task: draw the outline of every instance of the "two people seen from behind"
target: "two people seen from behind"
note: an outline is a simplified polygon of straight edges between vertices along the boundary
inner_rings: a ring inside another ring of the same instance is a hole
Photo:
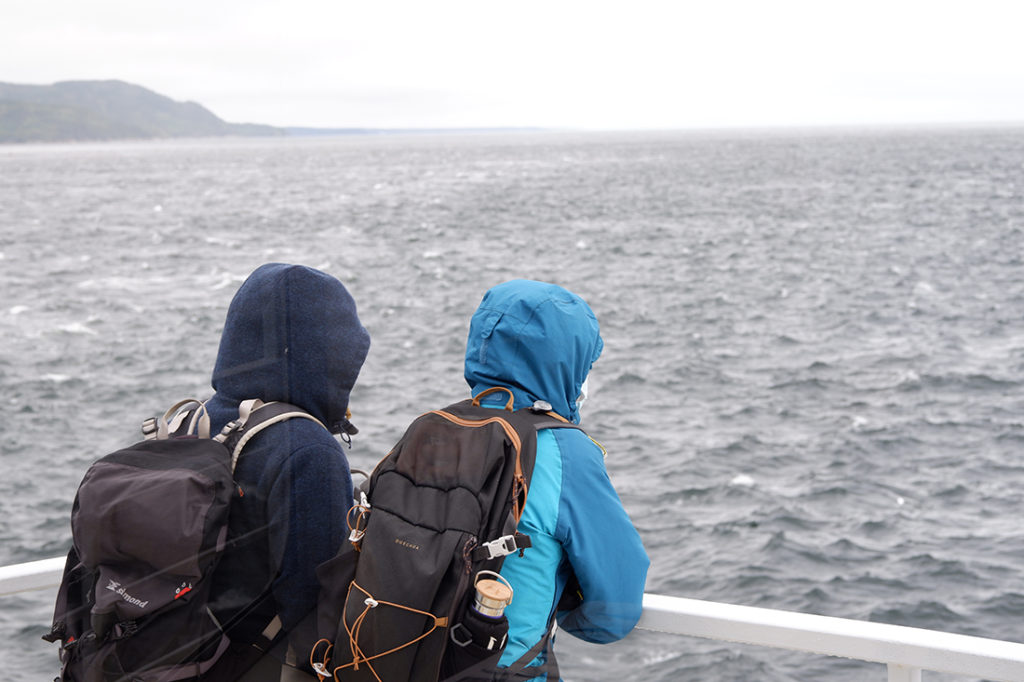
[[[305,266],[270,263],[257,268],[240,287],[229,306],[212,377],[213,396],[204,403],[213,435],[233,422],[249,400],[287,403],[315,418],[274,422],[247,441],[235,468],[225,548],[213,574],[208,610],[232,644],[198,680],[255,682],[315,679],[308,655],[316,636],[317,603],[322,594],[316,568],[333,558],[349,537],[348,517],[355,497],[348,460],[341,444],[357,431],[349,421],[348,399],[368,352],[371,338],[357,316],[356,303],[339,279]],[[552,649],[554,625],[588,642],[605,643],[623,638],[638,622],[649,558],[607,475],[603,449],[580,428],[555,428],[538,431],[535,466],[517,531],[529,535],[532,545],[524,552],[507,556],[499,572],[515,593],[506,610],[509,636],[497,667],[486,679],[502,679],[503,671],[522,670],[515,678],[559,679]],[[474,398],[498,386],[506,390],[483,395],[483,406],[502,408],[487,397],[511,393],[516,408],[534,407],[569,425],[578,425],[587,377],[603,346],[596,317],[582,298],[554,284],[515,279],[488,290],[471,320],[465,359],[465,377]]]

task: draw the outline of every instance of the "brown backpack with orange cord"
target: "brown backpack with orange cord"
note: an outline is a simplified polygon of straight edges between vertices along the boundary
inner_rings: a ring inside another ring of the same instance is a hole
[[[514,596],[498,574],[505,556],[530,548],[529,538],[515,530],[524,508],[536,455],[537,429],[566,427],[579,428],[549,413],[550,406],[540,402],[528,409],[514,410],[511,390],[499,387],[441,410],[431,411],[414,420],[398,443],[373,471],[350,514],[351,536],[334,558],[318,567],[321,590],[318,606],[318,627],[322,638],[311,653],[311,663],[321,680],[381,682],[492,679],[504,646],[509,624],[501,612],[502,602]],[[510,394],[503,410],[482,406],[480,399],[500,390]],[[547,644],[546,640],[504,672],[516,672],[532,661]]]

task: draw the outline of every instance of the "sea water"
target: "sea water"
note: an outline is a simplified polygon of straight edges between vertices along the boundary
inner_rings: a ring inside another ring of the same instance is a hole
[[[346,283],[374,340],[350,405],[360,432],[348,454],[354,466],[370,470],[416,415],[466,396],[461,366],[469,318],[487,287],[515,277],[554,281],[584,296],[600,319],[606,347],[591,376],[583,424],[606,446],[608,471],[651,556],[649,592],[921,627],[1024,642],[1024,198],[1024,128],[932,129],[374,136],[321,139],[245,139],[0,147],[0,565],[58,556],[70,547],[69,511],[77,484],[91,460],[137,439],[139,422],[187,395],[205,397],[227,303],[247,274],[265,261],[297,262],[326,270]],[[611,646],[587,645],[563,633],[557,647],[566,680],[884,680],[884,666],[640,631]],[[0,671],[11,682],[51,679],[57,669],[57,648],[39,639],[49,628],[54,594],[35,592],[0,599]]]

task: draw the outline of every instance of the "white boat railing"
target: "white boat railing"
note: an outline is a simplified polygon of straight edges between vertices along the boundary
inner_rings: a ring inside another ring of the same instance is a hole
[[[887,665],[889,682],[922,682],[922,671],[934,671],[1008,682],[1024,682],[1024,644],[902,626],[651,594],[645,594],[640,629],[876,662]],[[60,557],[15,565],[0,567],[0,597],[26,591],[55,588],[59,583],[65,560]]]

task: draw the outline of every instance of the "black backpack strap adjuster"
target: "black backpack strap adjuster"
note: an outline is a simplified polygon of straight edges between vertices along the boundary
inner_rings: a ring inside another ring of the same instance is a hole
[[[464,648],[473,642],[473,635],[459,622],[452,627],[450,631],[450,637],[453,643],[460,647]]]

